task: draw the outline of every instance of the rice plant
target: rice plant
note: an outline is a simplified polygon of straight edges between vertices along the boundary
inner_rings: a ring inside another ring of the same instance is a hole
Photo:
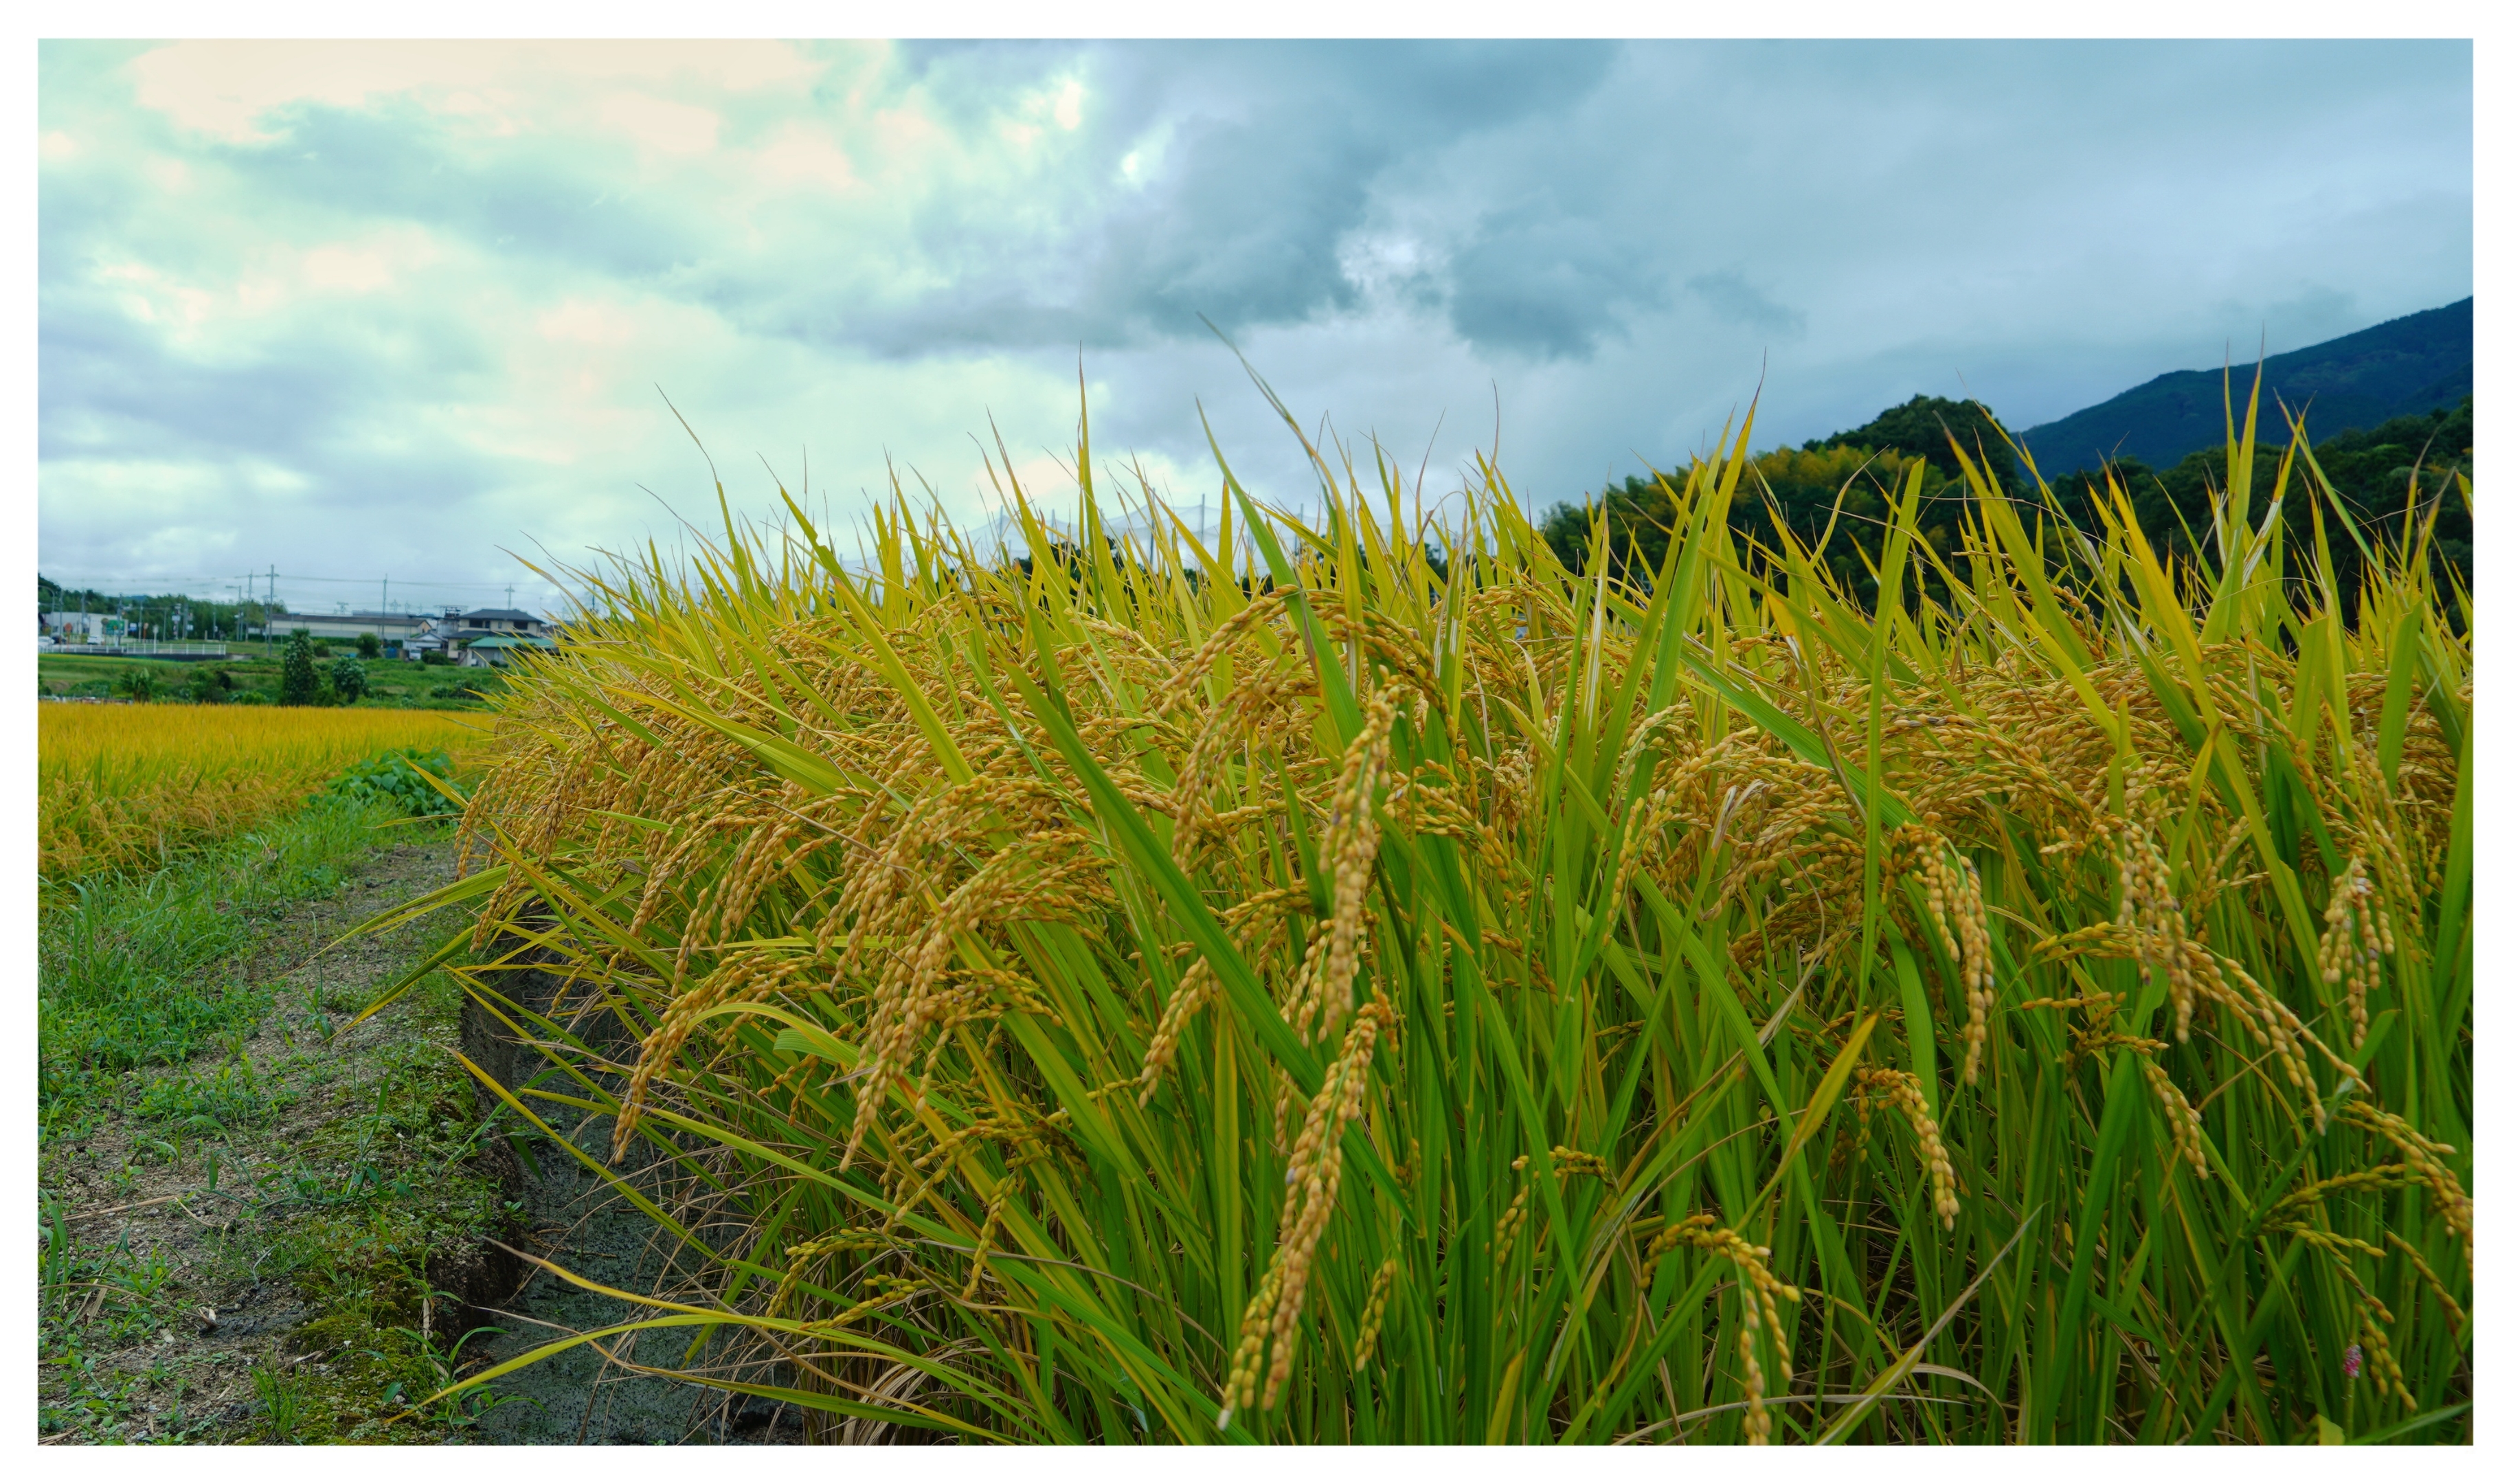
[[[387,747],[413,745],[461,751],[480,733],[475,722],[425,712],[131,706],[46,705],[38,708],[38,871],[49,881],[64,881],[112,870],[160,867],[177,851],[251,828],[294,808],[343,767]]]
[[[1211,538],[1142,486],[1109,486],[1081,435],[1078,508],[1060,528],[1002,462],[993,468],[1025,556],[984,544],[899,495],[850,562],[792,500],[773,534],[732,521],[682,564],[652,551],[581,573],[583,642],[502,694],[490,770],[468,813],[476,871],[398,916],[484,896],[479,930],[444,947],[471,992],[557,1065],[500,1097],[533,1122],[614,1118],[611,1175],[686,1248],[698,1275],[631,1327],[745,1339],[695,1379],[811,1410],[829,1437],[1116,1442],[2464,1441],[2471,1429],[2470,597],[2424,561],[2437,490],[2402,549],[2359,535],[2300,438],[2265,466],[2254,392],[2196,560],[2161,557],[2113,482],[2087,529],[1971,464],[1955,542],[1928,541],[1914,516],[1923,464],[1900,466],[1875,526],[1736,538],[1752,419],[1666,482],[1674,527],[1654,569],[1619,570],[1601,521],[1584,571],[1562,566],[1493,466],[1435,510],[1373,453],[1313,449],[1318,517],[1259,505],[1234,480]],[[2358,597],[2334,587],[2335,548],[2357,552]],[[1836,575],[1845,543],[1872,586]]]

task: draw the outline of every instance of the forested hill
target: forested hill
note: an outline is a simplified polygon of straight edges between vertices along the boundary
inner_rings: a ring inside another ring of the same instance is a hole
[[[2330,440],[2348,429],[2370,429],[2397,417],[2447,409],[2472,393],[2472,297],[2289,353],[2268,355],[2258,428],[2263,441],[2282,444],[2288,433],[2276,397],[2299,411],[2307,407],[2307,425],[2314,442]],[[2224,380],[2219,370],[2172,371],[2098,405],[2019,434],[2047,477],[2092,467],[2105,458],[2133,458],[2153,468],[2169,468],[2194,450],[2222,444],[2224,436]],[[2244,407],[2257,369],[2255,363],[2230,370],[2236,408]]]
[[[1886,518],[1886,493],[1901,485],[1916,457],[1927,459],[1919,532],[1940,555],[1958,549],[1963,492],[1954,446],[2010,490],[2026,490],[1985,407],[1923,396],[1886,411],[1859,429],[1754,454],[1728,518],[1749,551],[1775,550],[1781,525],[1811,545],[1831,531],[1825,557],[1848,592],[1872,596],[1870,533]],[[2312,454],[2333,488],[2344,497],[2355,527],[2376,542],[2411,540],[2405,518],[2433,519],[2431,553],[2436,567],[2463,581],[2473,566],[2472,511],[2456,490],[2455,476],[2473,477],[2473,397],[2461,395],[2454,406],[2409,413],[2368,428],[2329,434],[2314,415]],[[2221,442],[2219,382],[2216,437],[2166,468],[2124,456],[2110,466],[2148,539],[2175,556],[2193,556],[2188,536],[2209,528],[2212,493],[2224,486],[2227,452]],[[1633,477],[1602,495],[1619,565],[1632,573],[1662,570],[1674,522],[1673,502],[1655,478]],[[1553,507],[1539,525],[1544,537],[1572,571],[1587,571],[1597,495]],[[2050,470],[2044,465],[2050,504],[2080,530],[2104,528],[2092,495],[2101,474]],[[2333,577],[2349,593],[2363,563],[2347,539],[2332,534]],[[2283,451],[2285,429],[2261,417],[2260,477],[2270,478]],[[1678,488],[1687,470],[1668,471]]]

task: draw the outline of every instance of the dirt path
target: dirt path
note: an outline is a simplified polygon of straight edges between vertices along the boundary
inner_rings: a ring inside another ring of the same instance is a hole
[[[429,1352],[446,1344],[438,1295],[476,1280],[478,1236],[520,1226],[508,1157],[481,1140],[453,1059],[454,1007],[439,983],[361,1026],[340,1029],[419,953],[431,923],[324,951],[349,925],[451,878],[454,850],[444,832],[375,849],[329,898],[290,903],[261,924],[243,953],[200,971],[216,982],[268,987],[271,1005],[251,1035],[178,1066],[130,1074],[131,1093],[81,1139],[46,1150],[39,1179],[46,1235],[40,1425],[45,1441],[237,1441],[368,1436],[417,1442],[462,1429],[421,1422],[387,1426],[382,1397],[433,1374]]]
[[[659,1272],[647,1224],[552,1149],[527,1173],[459,1062],[461,994],[441,974],[354,1029],[349,1020],[458,924],[444,917],[332,949],[345,928],[452,878],[455,850],[440,828],[349,861],[340,890],[272,910],[241,954],[200,970],[219,983],[268,989],[270,1006],[251,1032],[185,1064],[128,1074],[108,1113],[43,1152],[39,1179],[43,1230],[39,1351],[39,1435],[44,1442],[638,1442],[788,1440],[799,1430],[725,1409],[719,1392],[625,1375],[589,1349],[523,1373],[482,1399],[406,1415],[446,1380],[567,1328],[613,1322],[623,1307],[540,1276],[485,1239],[494,1237],[633,1289]],[[600,1128],[574,1134],[591,1151],[607,1139]]]

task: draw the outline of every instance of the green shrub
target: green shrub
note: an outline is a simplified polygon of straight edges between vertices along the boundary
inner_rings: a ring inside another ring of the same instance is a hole
[[[328,786],[330,795],[363,802],[386,802],[408,816],[451,815],[459,812],[463,805],[432,785],[422,773],[444,781],[451,788],[452,762],[445,752],[405,748],[385,751],[353,766]]]
[[[357,653],[361,658],[369,660],[379,658],[382,652],[382,644],[378,636],[370,633],[357,635],[356,644]]]
[[[332,662],[328,679],[341,704],[353,704],[368,690],[368,676],[364,664],[356,658],[343,656]]]

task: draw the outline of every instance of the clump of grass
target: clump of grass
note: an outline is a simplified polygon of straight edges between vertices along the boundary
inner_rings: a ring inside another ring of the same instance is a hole
[[[133,1112],[141,1118],[193,1130],[223,1132],[261,1126],[290,1104],[290,1096],[242,1055],[212,1068],[184,1069],[150,1081],[134,1101]]]
[[[329,783],[329,794],[354,801],[387,803],[413,818],[458,815],[464,797],[451,781],[455,766],[449,755],[441,749],[430,752],[414,748],[389,749],[349,768]]]
[[[1058,1442],[2147,1441],[2468,1435],[2472,1204],[2468,747],[2473,609],[2424,560],[2435,497],[2401,546],[2353,534],[2302,440],[2261,468],[2255,394],[2196,556],[2166,561],[2113,487],[2083,529],[1967,465],[1955,541],[1924,535],[1912,459],[1842,583],[1836,526],[1746,549],[1730,526],[1752,423],[1663,488],[1673,519],[1661,562],[1625,572],[1600,521],[1585,570],[1565,567],[1487,463],[1450,515],[1311,449],[1327,499],[1313,524],[1230,492],[1212,545],[1143,487],[1111,538],[1083,431],[1077,529],[1059,534],[1003,466],[1024,562],[897,502],[850,569],[795,505],[782,540],[731,527],[685,570],[645,560],[588,574],[584,644],[518,677],[469,823],[485,867],[437,900],[488,895],[465,984],[559,1053],[562,1083],[502,1091],[528,1117],[616,1115],[622,1165],[664,1159],[695,1193],[663,1223],[711,1266],[711,1288],[643,1327],[739,1326],[760,1363],[709,1381],[818,1411],[833,1427]],[[565,982],[556,1005],[514,989],[518,940]],[[599,1010],[642,1039],[624,1059],[582,1027]],[[2337,602],[2331,546],[2352,541],[2360,601]]]

